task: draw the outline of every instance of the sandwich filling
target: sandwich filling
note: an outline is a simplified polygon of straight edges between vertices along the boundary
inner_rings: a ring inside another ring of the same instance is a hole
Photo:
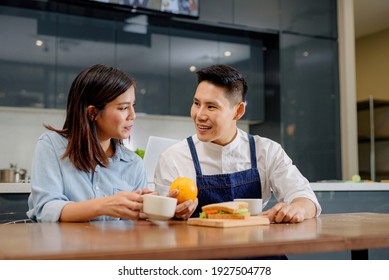
[[[199,217],[209,219],[247,219],[250,215],[247,202],[240,202],[230,201],[228,202],[216,203],[203,206]]]
[[[250,212],[249,211],[248,208],[242,208],[244,209],[240,209],[233,213],[230,213],[223,210],[216,210],[218,209],[210,210],[206,210],[200,213],[199,216],[201,218],[209,218],[207,217],[211,214],[230,214],[239,215],[243,215]]]

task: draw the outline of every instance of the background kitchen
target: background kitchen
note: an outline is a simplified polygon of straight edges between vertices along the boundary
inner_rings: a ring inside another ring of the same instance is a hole
[[[145,148],[149,134],[181,139],[195,132],[188,116],[196,83],[195,70],[214,63],[227,63],[239,69],[247,76],[249,83],[248,111],[245,118],[240,124],[245,130],[264,135],[281,142],[302,171],[311,181],[341,178],[339,89],[337,26],[337,2],[333,0],[320,1],[316,4],[309,1],[202,1],[198,2],[199,16],[174,17],[148,10],[141,14],[122,7],[91,1],[2,1],[1,12],[0,92],[1,142],[2,152],[0,167],[5,169],[11,162],[29,170],[34,146],[37,138],[44,130],[42,124],[49,123],[57,127],[62,127],[67,95],[71,81],[84,68],[97,63],[114,65],[134,75],[138,83],[137,106],[138,119],[131,138],[131,148]]]

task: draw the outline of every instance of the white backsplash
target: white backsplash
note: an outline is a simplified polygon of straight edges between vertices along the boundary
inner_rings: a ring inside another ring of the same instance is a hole
[[[9,168],[10,163],[16,164],[22,168],[27,169],[28,175],[31,168],[32,157],[36,142],[39,136],[46,131],[42,124],[48,124],[56,128],[62,128],[65,117],[65,110],[42,109],[24,108],[0,107],[0,169]],[[133,150],[137,148],[141,149],[145,149],[149,135],[178,139],[183,139],[195,133],[194,127],[190,117],[180,117],[153,115],[147,115],[138,113],[132,133],[129,148]],[[249,124],[245,121],[240,121],[238,124],[241,129],[248,132]]]

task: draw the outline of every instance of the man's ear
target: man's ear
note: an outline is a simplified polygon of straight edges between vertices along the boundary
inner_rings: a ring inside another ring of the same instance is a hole
[[[240,119],[245,113],[245,108],[246,106],[244,102],[241,102],[236,105],[236,109],[234,110],[236,110],[234,118],[235,121],[236,119],[236,121]]]
[[[95,119],[97,115],[97,108],[95,106],[91,105],[89,105],[87,109],[88,119],[93,122]]]

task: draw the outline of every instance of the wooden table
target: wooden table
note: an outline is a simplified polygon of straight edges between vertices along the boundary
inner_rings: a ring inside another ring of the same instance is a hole
[[[148,221],[93,222],[89,223],[40,223],[0,225],[0,259],[154,259],[219,259],[277,255],[286,254],[312,253],[350,250],[354,251],[353,258],[367,258],[367,250],[374,248],[389,248],[389,214],[359,213],[351,214],[328,214],[297,224],[274,224],[263,226],[252,226],[232,228],[217,228],[190,226],[182,221],[170,221],[166,227],[157,226]]]

